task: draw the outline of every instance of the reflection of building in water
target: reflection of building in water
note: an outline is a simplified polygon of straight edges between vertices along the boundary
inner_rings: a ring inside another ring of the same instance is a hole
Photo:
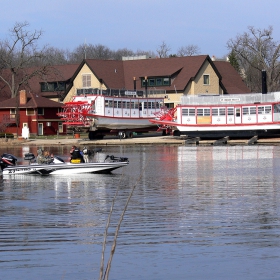
[[[187,182],[192,182],[199,187],[206,187],[208,193],[218,181],[226,185],[247,186],[250,182],[251,178],[257,178],[260,185],[265,178],[270,175],[273,176],[271,173],[275,171],[275,154],[279,153],[279,148],[276,146],[228,146],[202,147],[198,146],[190,147],[184,146],[178,148],[178,177],[185,181],[188,176]]]

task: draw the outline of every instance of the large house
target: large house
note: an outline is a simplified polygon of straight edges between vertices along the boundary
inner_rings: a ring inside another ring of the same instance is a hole
[[[70,101],[74,95],[83,93],[88,94],[101,90],[116,89],[139,90],[147,91],[148,95],[152,95],[156,94],[160,97],[165,97],[165,105],[172,107],[176,106],[180,101],[180,97],[184,94],[230,94],[249,93],[250,91],[242,80],[240,76],[228,61],[212,61],[210,57],[205,54],[200,56],[176,57],[169,58],[153,59],[125,60],[123,61],[86,59],[82,62],[75,72],[65,93],[64,103]]]

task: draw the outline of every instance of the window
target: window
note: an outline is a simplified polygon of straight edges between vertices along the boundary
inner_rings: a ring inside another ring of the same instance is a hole
[[[58,124],[58,131],[59,133],[63,133],[63,124],[64,123],[60,122]]]
[[[155,79],[151,78],[153,79],[148,79],[149,83],[147,84],[150,86],[155,86]]]
[[[240,117],[240,108],[236,108],[236,117]]]
[[[162,79],[163,78],[157,78],[156,80],[156,84],[157,86],[161,86],[163,82]]]
[[[182,109],[182,116],[195,116],[195,109],[189,108],[184,108],[186,109]]]
[[[218,108],[213,108],[212,111],[212,115],[214,116],[218,116]]]
[[[38,108],[38,115],[44,115],[44,108]]]
[[[265,113],[267,114],[271,113],[271,106],[265,106]]]
[[[242,114],[244,115],[248,115],[249,113],[249,108],[247,107],[243,107],[242,110]]]
[[[82,75],[82,83],[84,88],[89,87],[91,87],[91,75],[89,74],[84,74],[86,75]]]
[[[169,86],[170,84],[170,78],[166,77],[149,77],[147,80],[147,86],[151,87],[160,86]],[[145,87],[146,80],[143,77],[142,80],[142,87]]]
[[[210,79],[209,75],[203,75],[203,84],[205,85],[209,85],[210,83]]]
[[[163,85],[168,86],[170,85],[170,79],[168,78],[163,78]]]
[[[41,92],[47,92],[64,91],[66,88],[66,83],[64,82],[48,82],[44,83],[41,83]]]
[[[250,107],[250,115],[255,115],[256,113],[256,107]]]
[[[11,119],[15,119],[16,117],[16,110],[17,109],[14,108],[10,109],[10,117]]]
[[[34,109],[32,108],[27,108],[26,111],[26,115],[28,116],[35,115]]]
[[[227,109],[227,115],[234,115],[234,108],[230,108],[232,107],[228,108]]]
[[[243,110],[243,115],[255,115],[256,113],[256,107],[243,107],[242,112]]]
[[[210,108],[198,108],[197,111],[197,115],[200,116],[210,116]]]

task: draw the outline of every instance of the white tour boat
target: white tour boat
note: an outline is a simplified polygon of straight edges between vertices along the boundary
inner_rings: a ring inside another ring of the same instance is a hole
[[[133,132],[142,132],[157,131],[157,125],[151,123],[149,120],[155,117],[155,113],[159,113],[164,105],[164,97],[144,97],[143,91],[127,91],[126,90],[113,92],[99,91],[98,94],[83,94],[74,96],[71,102],[64,103],[63,112],[58,114],[64,121],[64,125],[74,128],[85,129],[89,132],[89,139],[100,138],[107,134],[119,135],[123,138],[133,137]]]
[[[151,122],[158,125],[161,130],[172,131],[174,136],[185,135],[192,137],[197,137],[210,139],[214,139],[226,137],[235,138],[254,137],[252,136],[267,137],[280,136],[280,92],[265,93],[267,94],[257,93],[245,94],[223,95],[201,95],[195,96],[193,95],[181,96],[181,103],[174,108],[164,113],[159,114]]]
[[[102,160],[96,162],[82,163],[74,163],[66,162],[61,158],[57,156],[54,156],[54,161],[49,164],[39,164],[31,161],[35,160],[35,156],[31,153],[26,154],[24,159],[29,161],[29,164],[25,165],[17,165],[17,158],[10,154],[3,154],[0,158],[0,164],[2,171],[2,175],[21,175],[25,174],[38,175],[68,175],[88,173],[109,173],[114,170],[121,167],[127,166],[129,163],[128,159],[124,157],[116,157],[112,155],[110,157],[109,155],[102,157],[101,156]]]

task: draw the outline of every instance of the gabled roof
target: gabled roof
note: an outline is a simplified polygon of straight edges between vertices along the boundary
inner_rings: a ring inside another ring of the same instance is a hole
[[[207,59],[212,65],[211,59],[206,55],[202,55],[200,56],[176,57],[155,59],[135,60],[128,61],[124,61],[125,85],[128,88],[133,88],[133,77],[136,77],[137,81],[141,77],[161,77],[165,76],[174,78],[172,84],[168,87],[162,87],[165,89],[170,91],[174,90],[175,85],[177,90],[183,91],[191,80],[193,80]],[[139,87],[141,86],[139,82]],[[216,74],[219,76],[219,73]]]
[[[27,100],[26,104],[22,104],[17,107],[22,108],[60,108],[64,105],[62,103],[56,102],[44,97],[42,97],[36,94],[31,93],[27,93]],[[8,99],[0,103],[0,109],[5,109],[16,108],[18,103],[19,103],[19,98],[17,97],[9,99]]]
[[[141,89],[141,78],[148,77],[170,77],[173,79],[172,84],[168,87],[157,87],[157,89],[163,88],[168,91],[175,91],[174,88],[179,91],[184,91],[188,85],[196,76],[206,61],[210,63],[220,80],[220,85],[226,93],[248,93],[250,91],[242,80],[240,76],[235,69],[231,66],[229,62],[223,61],[217,61],[213,62],[208,55],[201,55],[195,56],[149,59],[129,60],[122,61],[87,59],[82,62],[73,76],[72,81],[76,78],[82,67],[86,64],[97,78],[102,81],[107,88],[117,88],[134,89],[134,76],[136,79],[136,85],[137,89]]]
[[[85,63],[87,65],[98,79],[102,79],[105,86],[109,88],[119,88],[134,89],[134,76],[136,79],[137,89],[141,89],[141,78],[147,77],[173,77],[175,79],[170,87],[161,87],[167,90],[174,90],[174,84],[177,89],[183,91],[191,80],[194,79],[206,60],[208,60],[220,78],[220,75],[208,55],[202,55],[200,56],[177,57],[167,58],[163,58],[132,60],[121,61],[111,60],[105,60],[87,59],[83,61],[75,73],[72,80],[74,80]]]
[[[233,94],[245,93],[249,93],[251,92],[244,82],[243,81],[241,77],[238,73],[230,63],[226,61],[214,61],[215,65],[222,77],[221,82],[226,92],[224,93]]]

